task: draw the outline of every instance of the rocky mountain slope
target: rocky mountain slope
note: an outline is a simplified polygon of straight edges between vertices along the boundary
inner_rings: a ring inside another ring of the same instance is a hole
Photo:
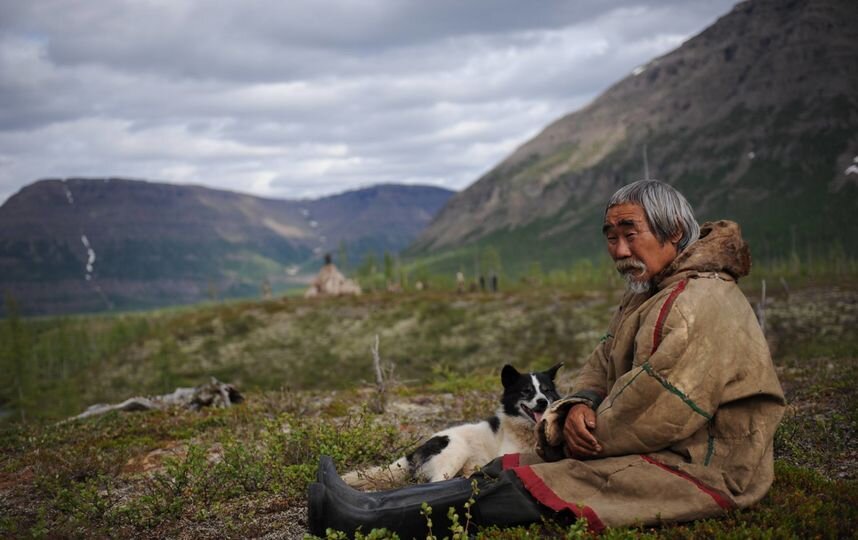
[[[617,187],[645,176],[645,153],[649,175],[679,187],[694,205],[700,219],[728,218],[740,221],[757,257],[770,258],[789,257],[793,251],[803,258],[858,250],[858,226],[851,217],[858,209],[858,25],[858,3],[834,0],[758,0],[738,3],[732,11],[677,49],[638,68],[585,107],[554,122],[467,189],[455,195],[409,251],[416,255],[448,251],[474,244],[496,245],[506,260],[536,259],[563,264],[602,250],[599,231],[605,201]]]
[[[276,289],[316,271],[324,252],[345,252],[355,262],[367,251],[397,251],[409,243],[451,195],[449,190],[422,186],[381,185],[314,200],[274,200],[201,187],[172,185],[111,178],[91,179],[43,180],[27,186],[0,207],[0,290],[16,299],[25,313],[52,313],[182,303],[213,297],[257,294],[266,279]]]

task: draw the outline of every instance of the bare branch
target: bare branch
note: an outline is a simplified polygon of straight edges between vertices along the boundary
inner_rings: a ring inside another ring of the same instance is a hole
[[[384,413],[386,405],[386,391],[384,378],[379,351],[379,337],[376,333],[374,345],[372,345],[370,349],[372,353],[376,378],[376,397],[373,404],[371,406],[372,411],[379,414]]]

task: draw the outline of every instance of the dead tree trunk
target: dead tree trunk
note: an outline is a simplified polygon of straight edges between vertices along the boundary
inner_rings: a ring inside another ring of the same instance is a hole
[[[375,397],[370,407],[372,411],[377,414],[381,414],[385,412],[386,404],[386,391],[383,371],[381,365],[381,361],[379,351],[379,336],[376,334],[374,344],[371,348],[371,352],[373,356],[376,384],[376,392]]]

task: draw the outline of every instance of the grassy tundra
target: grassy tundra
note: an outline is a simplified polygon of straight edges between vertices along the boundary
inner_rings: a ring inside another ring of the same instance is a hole
[[[320,454],[331,454],[341,469],[390,460],[445,423],[483,418],[495,408],[500,366],[508,361],[520,368],[543,368],[562,358],[567,364],[560,377],[561,389],[602,335],[620,292],[609,282],[597,287],[536,287],[495,294],[456,294],[439,290],[312,301],[292,298],[223,304],[137,314],[24,320],[12,316],[0,322],[0,412],[0,537],[55,537],[300,538],[304,532],[304,494]],[[842,275],[836,281],[792,280],[791,291],[769,278],[766,332],[790,405],[775,442],[777,480],[769,495],[756,508],[693,524],[608,531],[608,538],[775,537],[849,537],[858,522],[855,435],[858,419],[855,389],[858,382],[858,282]],[[81,421],[55,423],[97,402],[118,402],[134,395],[159,394],[205,382],[210,375],[239,386],[247,401],[230,409],[180,410],[110,414]],[[367,406],[374,398],[371,346],[377,333],[391,382],[386,414],[371,414]],[[578,539],[589,536],[581,526],[565,529],[547,524],[529,529],[480,531],[485,538],[523,538],[548,534]],[[762,291],[746,290],[754,303]]]

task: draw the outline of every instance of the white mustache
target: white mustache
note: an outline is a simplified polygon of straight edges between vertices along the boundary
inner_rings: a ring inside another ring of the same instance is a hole
[[[646,272],[646,265],[641,261],[632,257],[627,257],[616,261],[615,265],[618,272],[622,274],[626,274],[633,270],[636,270],[642,273]]]

